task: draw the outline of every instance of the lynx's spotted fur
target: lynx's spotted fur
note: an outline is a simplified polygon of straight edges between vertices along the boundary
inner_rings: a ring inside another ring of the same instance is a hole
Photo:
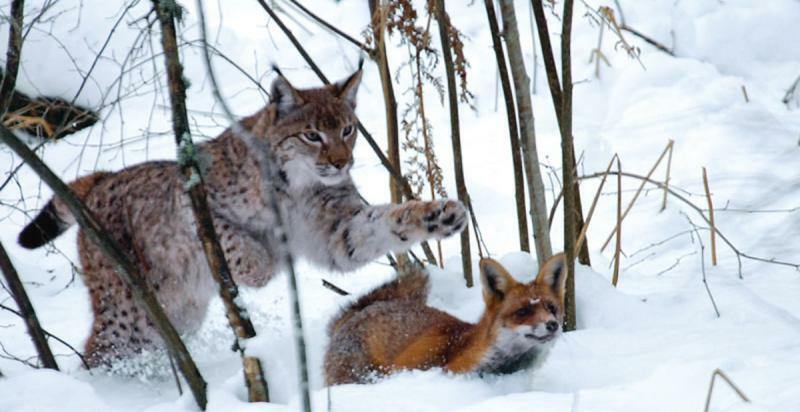
[[[451,200],[370,206],[363,203],[350,176],[355,140],[355,98],[361,75],[360,70],[342,82],[321,88],[297,90],[281,75],[272,84],[270,103],[262,110],[239,123],[263,144],[268,144],[280,171],[280,181],[275,183],[279,205],[284,212],[291,252],[332,271],[351,271],[391,251],[402,251],[423,240],[444,238],[464,230],[467,212],[459,202]],[[71,185],[104,226],[125,249],[146,278],[173,324],[182,334],[198,329],[216,287],[206,262],[178,164],[155,160],[112,173],[101,172],[80,178]],[[211,162],[204,179],[217,232],[236,281],[253,288],[265,285],[277,271],[273,214],[267,204],[264,190],[271,184],[260,176],[262,154],[253,152],[254,147],[228,130],[218,137],[196,147]],[[93,367],[148,349],[159,347],[162,341],[143,311],[134,304],[130,290],[114,271],[113,265],[81,230],[78,240],[84,281],[89,288],[94,319],[91,335],[86,344],[86,356]],[[19,244],[29,248],[39,247],[60,234],[75,221],[58,197],[52,199],[37,217],[19,236]]]

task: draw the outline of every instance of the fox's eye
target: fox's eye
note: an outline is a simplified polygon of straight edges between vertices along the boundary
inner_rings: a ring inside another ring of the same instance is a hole
[[[524,307],[519,309],[514,312],[514,315],[518,317],[525,317],[531,314],[532,311],[530,307]]]
[[[556,315],[558,310],[558,309],[555,305],[551,303],[547,303],[546,305],[546,309],[554,315]]]
[[[346,137],[352,134],[353,130],[353,126],[352,125],[348,125],[343,129],[342,134],[343,137]]]
[[[322,141],[322,138],[320,134],[314,131],[309,131],[304,133],[304,137],[308,140],[312,142],[318,142]]]

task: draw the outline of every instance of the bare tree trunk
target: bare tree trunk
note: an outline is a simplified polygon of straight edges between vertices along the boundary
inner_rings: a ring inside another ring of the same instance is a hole
[[[34,309],[26,293],[23,285],[13,265],[1,242],[0,244],[0,269],[4,275],[8,287],[11,294],[19,309],[20,315],[24,320],[29,334],[37,351],[41,364],[46,368],[57,370],[59,369],[48,343],[44,332],[40,325]]]
[[[512,0],[500,0],[504,28],[503,32],[505,37],[510,65],[515,89],[526,175],[529,192],[530,212],[533,226],[534,242],[538,262],[542,263],[552,256],[552,249],[547,217],[547,211],[544,187],[541,174],[535,138],[534,121],[530,92],[529,80],[525,69],[516,17]]]
[[[186,107],[186,97],[182,66],[179,60],[177,38],[175,30],[173,5],[167,5],[163,1],[153,0],[162,31],[162,46],[164,51],[172,111],[173,130],[179,153],[179,163],[186,182],[189,187],[188,193],[196,222],[198,238],[201,240],[210,271],[220,287],[219,292],[225,306],[229,322],[237,339],[237,346],[243,359],[244,371],[250,402],[265,402],[269,400],[267,387],[259,359],[246,356],[243,346],[238,344],[238,340],[252,338],[256,333],[246,309],[238,303],[238,288],[233,279],[215,230],[207,199],[202,173],[196,159],[196,153],[191,138]]]
[[[524,179],[518,130],[517,126],[516,109],[514,103],[514,98],[508,74],[508,70],[502,46],[499,27],[495,13],[493,0],[484,0],[489,22],[493,45],[503,91],[509,130],[509,134],[514,175],[518,232],[521,250],[529,252],[530,248],[528,236],[527,219],[525,215],[525,200]]]
[[[451,137],[453,149],[454,166],[458,199],[468,207],[470,202],[466,187],[462,162],[462,156],[460,136],[460,128],[458,106],[458,100],[449,33],[450,23],[444,5],[444,0],[436,0],[436,18],[438,22],[440,38],[442,45],[442,51],[445,67],[447,80],[449,105],[451,124]],[[463,272],[467,287],[472,287],[473,285],[469,230],[463,230],[461,234],[461,252]]]
[[[548,82],[559,128],[562,121],[561,111],[563,106],[562,101],[562,93],[557,71],[555,64],[554,55],[550,41],[549,32],[543,7],[542,0],[532,0],[532,3],[543,60],[545,67]],[[576,223],[576,227],[582,228],[585,224],[582,212],[582,203],[579,189],[577,181],[574,188],[575,196],[575,202],[578,213],[575,214]],[[588,248],[588,239],[585,239],[581,246],[578,258],[581,264],[590,266],[591,264]],[[576,158],[573,150],[571,162],[574,168],[576,164]]]
[[[575,289],[574,272],[575,264],[576,220],[575,215],[580,213],[577,206],[575,193],[577,189],[574,158],[574,146],[572,134],[572,89],[571,66],[571,31],[573,4],[572,0],[565,0],[564,6],[561,41],[562,69],[562,103],[560,117],[560,127],[562,142],[562,174],[564,185],[564,251],[566,255],[567,281],[565,299],[565,308],[564,330],[568,331],[576,329]]]

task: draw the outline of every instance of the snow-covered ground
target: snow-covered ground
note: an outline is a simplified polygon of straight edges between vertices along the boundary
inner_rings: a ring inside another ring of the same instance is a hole
[[[430,411],[552,410],[607,411],[702,410],[712,372],[720,367],[753,402],[746,405],[721,381],[715,387],[711,410],[798,411],[800,405],[800,273],[793,267],[743,259],[740,279],[736,254],[718,237],[718,266],[710,266],[709,231],[693,232],[691,223],[706,227],[698,212],[673,197],[661,213],[662,191],[645,191],[623,224],[620,287],[610,287],[612,247],[601,253],[602,242],[614,226],[616,182],[608,181],[588,233],[593,268],[580,268],[577,274],[579,329],[562,337],[541,369],[501,377],[453,376],[437,370],[404,372],[373,384],[324,387],[321,369],[327,322],[347,300],[320,286],[322,277],[357,295],[392,277],[390,267],[378,262],[349,275],[332,275],[301,263],[299,274],[315,410],[354,411],[399,410]],[[675,141],[670,186],[703,209],[702,166],[708,169],[718,228],[741,252],[768,259],[800,263],[800,162],[798,100],[788,109],[780,100],[800,71],[800,2],[793,0],[621,1],[627,24],[675,49],[674,58],[625,33],[626,41],[641,48],[640,63],[615,46],[616,38],[606,31],[602,50],[612,67],[601,66],[598,80],[588,56],[597,43],[598,26],[590,24],[583,2],[576,5],[573,40],[574,130],[582,175],[602,171],[615,152],[628,172],[645,175],[670,139]],[[103,109],[104,123],[40,150],[53,169],[67,180],[96,169],[116,169],[148,159],[175,158],[163,78],[153,83],[153,67],[161,68],[161,55],[152,64],[146,57],[160,49],[157,36],[139,43],[134,20],[146,14],[151,2],[139,1],[121,21],[76,101],[94,108],[124,96],[121,105]],[[518,251],[505,108],[497,99],[497,73],[482,3],[448,1],[452,22],[463,31],[476,110],[460,107],[467,183],[488,249],[520,279],[533,277],[537,264],[531,256]],[[29,358],[36,355],[20,319],[0,309],[0,411],[170,411],[195,409],[190,395],[179,396],[164,359],[155,357],[136,362],[134,376],[85,371],[66,347],[50,340],[62,371],[35,370],[7,357]],[[209,386],[209,411],[295,410],[299,404],[285,275],[261,289],[244,291],[259,334],[247,347],[263,360],[274,404],[247,404],[238,356],[229,350],[232,339],[219,302],[214,301],[202,330],[187,341]],[[26,251],[15,245],[16,234],[51,193],[25,166],[0,194],[0,237],[21,274],[45,328],[80,349],[89,332],[89,295],[69,263],[76,262],[75,228],[44,250]],[[117,2],[62,0],[28,35],[18,87],[24,91],[73,98],[122,10]],[[266,87],[271,80],[270,63],[277,63],[296,86],[320,84],[294,49],[254,1],[229,1],[206,4],[216,46]],[[287,22],[330,78],[341,78],[354,70],[359,54],[353,46],[322,30],[280,0],[281,7],[297,20]],[[479,288],[466,289],[461,282],[458,242],[445,241],[446,269],[433,271],[432,305],[473,321],[482,310]],[[191,86],[188,103],[198,134],[214,137],[226,124],[211,96],[198,48],[191,45],[183,50]],[[549,186],[558,191],[560,143],[542,66],[538,70],[534,102],[539,148]],[[236,113],[244,116],[263,105],[265,96],[239,71],[218,57],[214,62]],[[372,203],[388,201],[387,175],[364,141],[357,146],[354,176],[365,197]],[[383,105],[376,66],[368,62],[359,97],[358,115],[379,141],[385,141]],[[350,34],[359,35],[369,18],[364,2],[303,1]],[[447,111],[431,93],[427,101],[448,192],[454,194]],[[517,14],[529,63],[533,58],[529,22],[529,2],[517,1]],[[184,2],[188,10],[183,29],[186,41],[198,39],[194,2]],[[20,163],[8,150],[0,148],[2,179]],[[125,84],[114,83],[133,44],[136,52]],[[406,59],[406,50],[393,37],[390,60],[394,68]],[[599,182],[594,178],[581,185],[586,210]],[[702,280],[702,261],[720,316],[716,315]],[[640,182],[625,179],[623,201],[627,203]],[[559,44],[559,19],[549,16],[553,43]],[[553,244],[561,245],[561,225],[554,224]],[[0,290],[0,303],[14,306],[6,292]],[[613,6],[613,1],[593,0],[591,6]],[[7,26],[1,26],[0,44],[6,44]],[[660,181],[666,175],[663,163],[654,176]],[[399,84],[407,84],[407,70],[402,70]]]

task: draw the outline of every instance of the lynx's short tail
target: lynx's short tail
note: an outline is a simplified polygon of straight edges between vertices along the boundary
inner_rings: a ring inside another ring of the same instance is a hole
[[[430,287],[428,274],[426,270],[420,267],[415,266],[405,272],[399,272],[395,279],[378,287],[344,308],[340,315],[331,322],[328,329],[332,333],[339,328],[340,325],[357,313],[379,302],[384,302],[404,300],[421,300],[424,305],[429,292]]]
[[[18,243],[22,246],[29,249],[37,248],[56,238],[72,225],[76,222],[66,205],[55,195],[45,206],[35,219],[23,229],[18,238]],[[81,200],[85,199],[95,185],[101,180],[111,173],[106,172],[97,172],[82,177],[72,182],[69,186]]]

